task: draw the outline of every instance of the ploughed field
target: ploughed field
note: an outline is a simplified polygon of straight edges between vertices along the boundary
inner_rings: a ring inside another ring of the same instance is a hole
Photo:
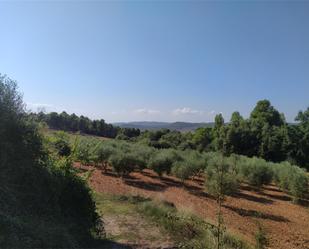
[[[233,234],[253,245],[255,244],[255,236],[259,223],[263,226],[266,232],[268,240],[268,244],[267,248],[286,249],[309,249],[309,211],[308,206],[303,206],[292,203],[291,198],[286,194],[273,185],[264,186],[259,192],[247,185],[242,184],[239,193],[227,197],[223,209],[224,221],[228,231]],[[192,180],[186,180],[184,184],[177,178],[170,176],[164,176],[160,178],[152,170],[146,169],[141,172],[132,172],[127,177],[120,179],[109,167],[105,173],[99,169],[92,166],[75,165],[83,171],[92,171],[89,180],[90,186],[98,193],[118,195],[137,195],[167,201],[173,203],[177,209],[191,212],[214,224],[216,220],[217,204],[213,197],[207,194],[205,190],[203,179],[196,177]]]

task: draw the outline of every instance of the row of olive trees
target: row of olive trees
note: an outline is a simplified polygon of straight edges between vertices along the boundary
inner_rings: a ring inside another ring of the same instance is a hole
[[[86,165],[91,164],[105,170],[109,164],[119,176],[125,176],[134,171],[140,171],[146,168],[151,169],[160,176],[167,175],[173,175],[180,179],[182,182],[195,176],[200,175],[205,176],[205,182],[207,189],[210,193],[215,195],[217,190],[215,188],[217,181],[216,168],[219,162],[223,165],[224,173],[223,184],[223,188],[227,195],[237,192],[240,183],[245,182],[259,189],[263,186],[273,182],[283,190],[291,194],[296,200],[305,198],[308,191],[308,178],[302,169],[287,162],[277,163],[271,163],[259,158],[249,158],[244,156],[232,155],[228,157],[224,157],[218,152],[201,153],[193,150],[157,149],[137,143],[130,143],[122,141],[112,140],[102,142],[94,139],[85,139],[78,144],[76,151],[76,160]]]

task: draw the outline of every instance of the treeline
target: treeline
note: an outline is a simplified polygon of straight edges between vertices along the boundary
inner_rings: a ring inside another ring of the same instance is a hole
[[[295,119],[298,123],[294,124],[288,124],[285,119],[284,115],[278,112],[271,104],[268,100],[263,100],[258,102],[248,119],[244,119],[237,111],[233,113],[229,123],[225,124],[222,115],[217,115],[215,119],[215,126],[211,129],[208,128],[197,130],[193,136],[193,140],[201,149],[206,150],[212,149],[222,151],[228,155],[234,153],[244,155],[251,157],[255,156],[260,157],[268,161],[279,162],[287,160],[292,163],[303,167],[309,169],[309,108],[304,112],[300,112]]]
[[[215,118],[215,123],[213,127],[198,128],[195,132],[183,133],[166,129],[155,131],[148,131],[142,132],[140,136],[131,140],[140,142],[156,148],[175,148],[183,150],[188,149],[196,149],[200,151],[220,151],[227,155],[234,154],[245,155],[251,157],[255,156],[260,157],[268,161],[278,162],[287,161],[305,168],[309,170],[309,107],[305,112],[300,112],[295,119],[298,123],[292,124],[287,123],[283,114],[279,113],[271,104],[268,100],[263,100],[258,102],[248,119],[243,118],[239,112],[234,112],[230,120],[227,124],[220,113]]]
[[[140,130],[133,128],[122,128],[106,123],[104,119],[96,120],[92,120],[82,115],[78,116],[75,114],[69,114],[64,111],[61,113],[53,112],[46,114],[42,112],[36,113],[30,113],[29,115],[36,119],[36,120],[40,122],[44,122],[52,129],[75,132],[80,132],[86,134],[99,136],[111,138],[115,138],[118,136],[123,139],[127,139],[141,135],[140,134]]]
[[[276,162],[287,161],[305,168],[309,170],[309,108],[303,112],[301,110],[295,119],[296,123],[292,124],[287,123],[283,114],[274,108],[268,100],[261,100],[257,104],[247,119],[243,118],[239,112],[234,112],[231,116],[230,122],[225,122],[221,114],[217,115],[213,127],[198,128],[195,132],[188,132],[184,133],[177,131],[166,129],[151,131],[146,130],[142,132],[138,129],[132,128],[121,128],[105,123],[104,119],[98,120],[91,120],[86,117],[73,114],[70,115],[65,112],[59,114],[54,112],[47,114],[42,113],[32,114],[37,120],[46,122],[50,128],[67,131],[78,132],[95,135],[142,143],[146,145],[161,149],[171,148],[183,150],[188,149],[195,149],[199,151],[220,151],[227,155],[232,154],[237,154],[251,157],[255,156],[270,161]]]

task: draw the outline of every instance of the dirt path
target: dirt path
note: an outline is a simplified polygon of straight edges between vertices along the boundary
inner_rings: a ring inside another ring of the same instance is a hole
[[[174,244],[167,234],[163,233],[154,223],[143,217],[137,211],[137,206],[126,201],[120,201],[108,195],[96,195],[96,201],[98,209],[102,215],[107,239],[114,241],[123,246],[117,248],[144,249],[175,249]]]
[[[308,208],[293,204],[289,196],[279,190],[274,186],[266,186],[261,192],[256,192],[247,185],[243,185],[239,194],[233,197],[228,197],[225,203],[224,214],[224,219],[227,227],[230,232],[246,240],[253,245],[255,232],[257,231],[257,220],[265,228],[269,240],[269,244],[268,248],[281,249],[309,249],[309,213]],[[216,210],[216,202],[204,191],[202,179],[196,179],[193,181],[186,181],[185,187],[175,177],[165,177],[161,179],[154,173],[148,169],[140,173],[131,173],[129,177],[123,180],[117,177],[110,171],[104,174],[99,170],[95,169],[90,179],[90,185],[97,191],[102,193],[123,194],[141,195],[146,197],[157,198],[174,203],[178,209],[184,209],[194,212],[203,217],[211,222],[215,220]],[[85,171],[93,167],[83,167]]]

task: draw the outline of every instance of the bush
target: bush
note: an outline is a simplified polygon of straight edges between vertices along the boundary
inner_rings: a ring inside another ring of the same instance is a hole
[[[42,139],[35,124],[28,119],[23,109],[23,104],[20,96],[16,90],[16,85],[13,81],[0,76],[0,172],[0,227],[1,231],[0,242],[0,248],[70,248],[85,247],[91,238],[91,234],[95,229],[98,222],[98,216],[91,195],[90,190],[83,181],[70,170],[72,166],[70,161],[61,161],[62,166],[58,167],[60,163],[48,155],[42,144]]]
[[[185,249],[207,249],[216,248],[215,235],[215,226],[206,222],[198,217],[193,215],[189,213],[180,212],[174,207],[172,205],[161,202],[145,201],[140,203],[138,207],[140,212],[146,217],[150,219],[157,224],[165,229],[165,230],[177,243],[177,247]],[[235,238],[228,234],[225,234],[223,241],[223,248],[236,249],[248,249],[249,247],[243,242]]]
[[[172,171],[171,171],[173,175],[174,175],[178,178],[183,182],[190,177],[192,177],[194,174],[194,169],[192,165],[189,161],[185,160],[186,161],[180,161],[173,164]]]
[[[297,202],[301,199],[304,199],[306,196],[308,189],[308,180],[307,176],[303,173],[301,173],[297,172],[297,173],[293,175],[291,179],[289,184],[289,188],[290,192],[294,198],[294,201]]]
[[[237,163],[237,170],[236,170],[241,177],[249,182],[252,186],[260,187],[265,184],[269,184],[273,180],[279,188],[291,194],[296,202],[300,199],[305,198],[307,194],[308,190],[308,178],[305,173],[303,169],[299,168],[298,166],[292,165],[288,162],[276,163],[266,162],[265,160],[257,158],[249,158],[242,156],[240,156]]]
[[[70,145],[68,136],[63,132],[57,132],[55,138],[54,145],[56,149],[59,156],[69,156],[71,153],[71,147]]]
[[[160,150],[155,153],[151,158],[149,162],[149,165],[150,169],[154,170],[160,177],[164,174],[162,173],[170,174],[173,163],[177,161],[181,160],[181,158],[177,153],[175,150],[169,149],[165,149],[167,150]]]
[[[140,171],[146,168],[151,157],[154,152],[154,149],[150,147],[142,145],[134,145],[133,147],[132,145],[131,155],[135,157],[136,161],[136,165],[137,167]]]
[[[259,188],[264,184],[268,184],[272,181],[273,173],[270,167],[268,166],[266,161],[262,159],[254,158],[250,159],[248,158],[242,157],[239,163],[239,171],[240,173],[249,183],[250,184]]]
[[[96,163],[96,150],[98,149],[99,145],[100,144],[92,140],[88,141],[85,141],[78,143],[75,154],[76,160],[80,162],[81,164],[86,165],[90,165]]]
[[[308,178],[305,173],[304,170],[287,162],[282,162],[284,163],[277,164],[273,164],[273,169],[275,177],[275,181],[278,186],[282,189],[288,192],[292,195],[295,202],[297,202],[301,199],[306,198],[306,196],[308,192]]]
[[[136,158],[131,154],[130,154],[119,152],[116,153],[110,156],[109,161],[109,162],[113,168],[113,169],[118,175],[122,177],[127,175],[133,171],[136,165]]]
[[[114,153],[115,149],[116,148],[114,148],[108,144],[104,143],[101,143],[95,151],[95,153],[94,160],[97,165],[100,164],[101,164],[101,167],[105,172],[107,168],[108,161],[111,155]]]
[[[239,183],[238,185],[238,180],[236,175],[233,171],[231,165],[227,159],[221,156],[216,156],[211,160],[209,160],[207,168],[207,177],[206,182],[207,190],[214,196],[218,199],[220,196],[229,195],[234,193],[238,191]]]

